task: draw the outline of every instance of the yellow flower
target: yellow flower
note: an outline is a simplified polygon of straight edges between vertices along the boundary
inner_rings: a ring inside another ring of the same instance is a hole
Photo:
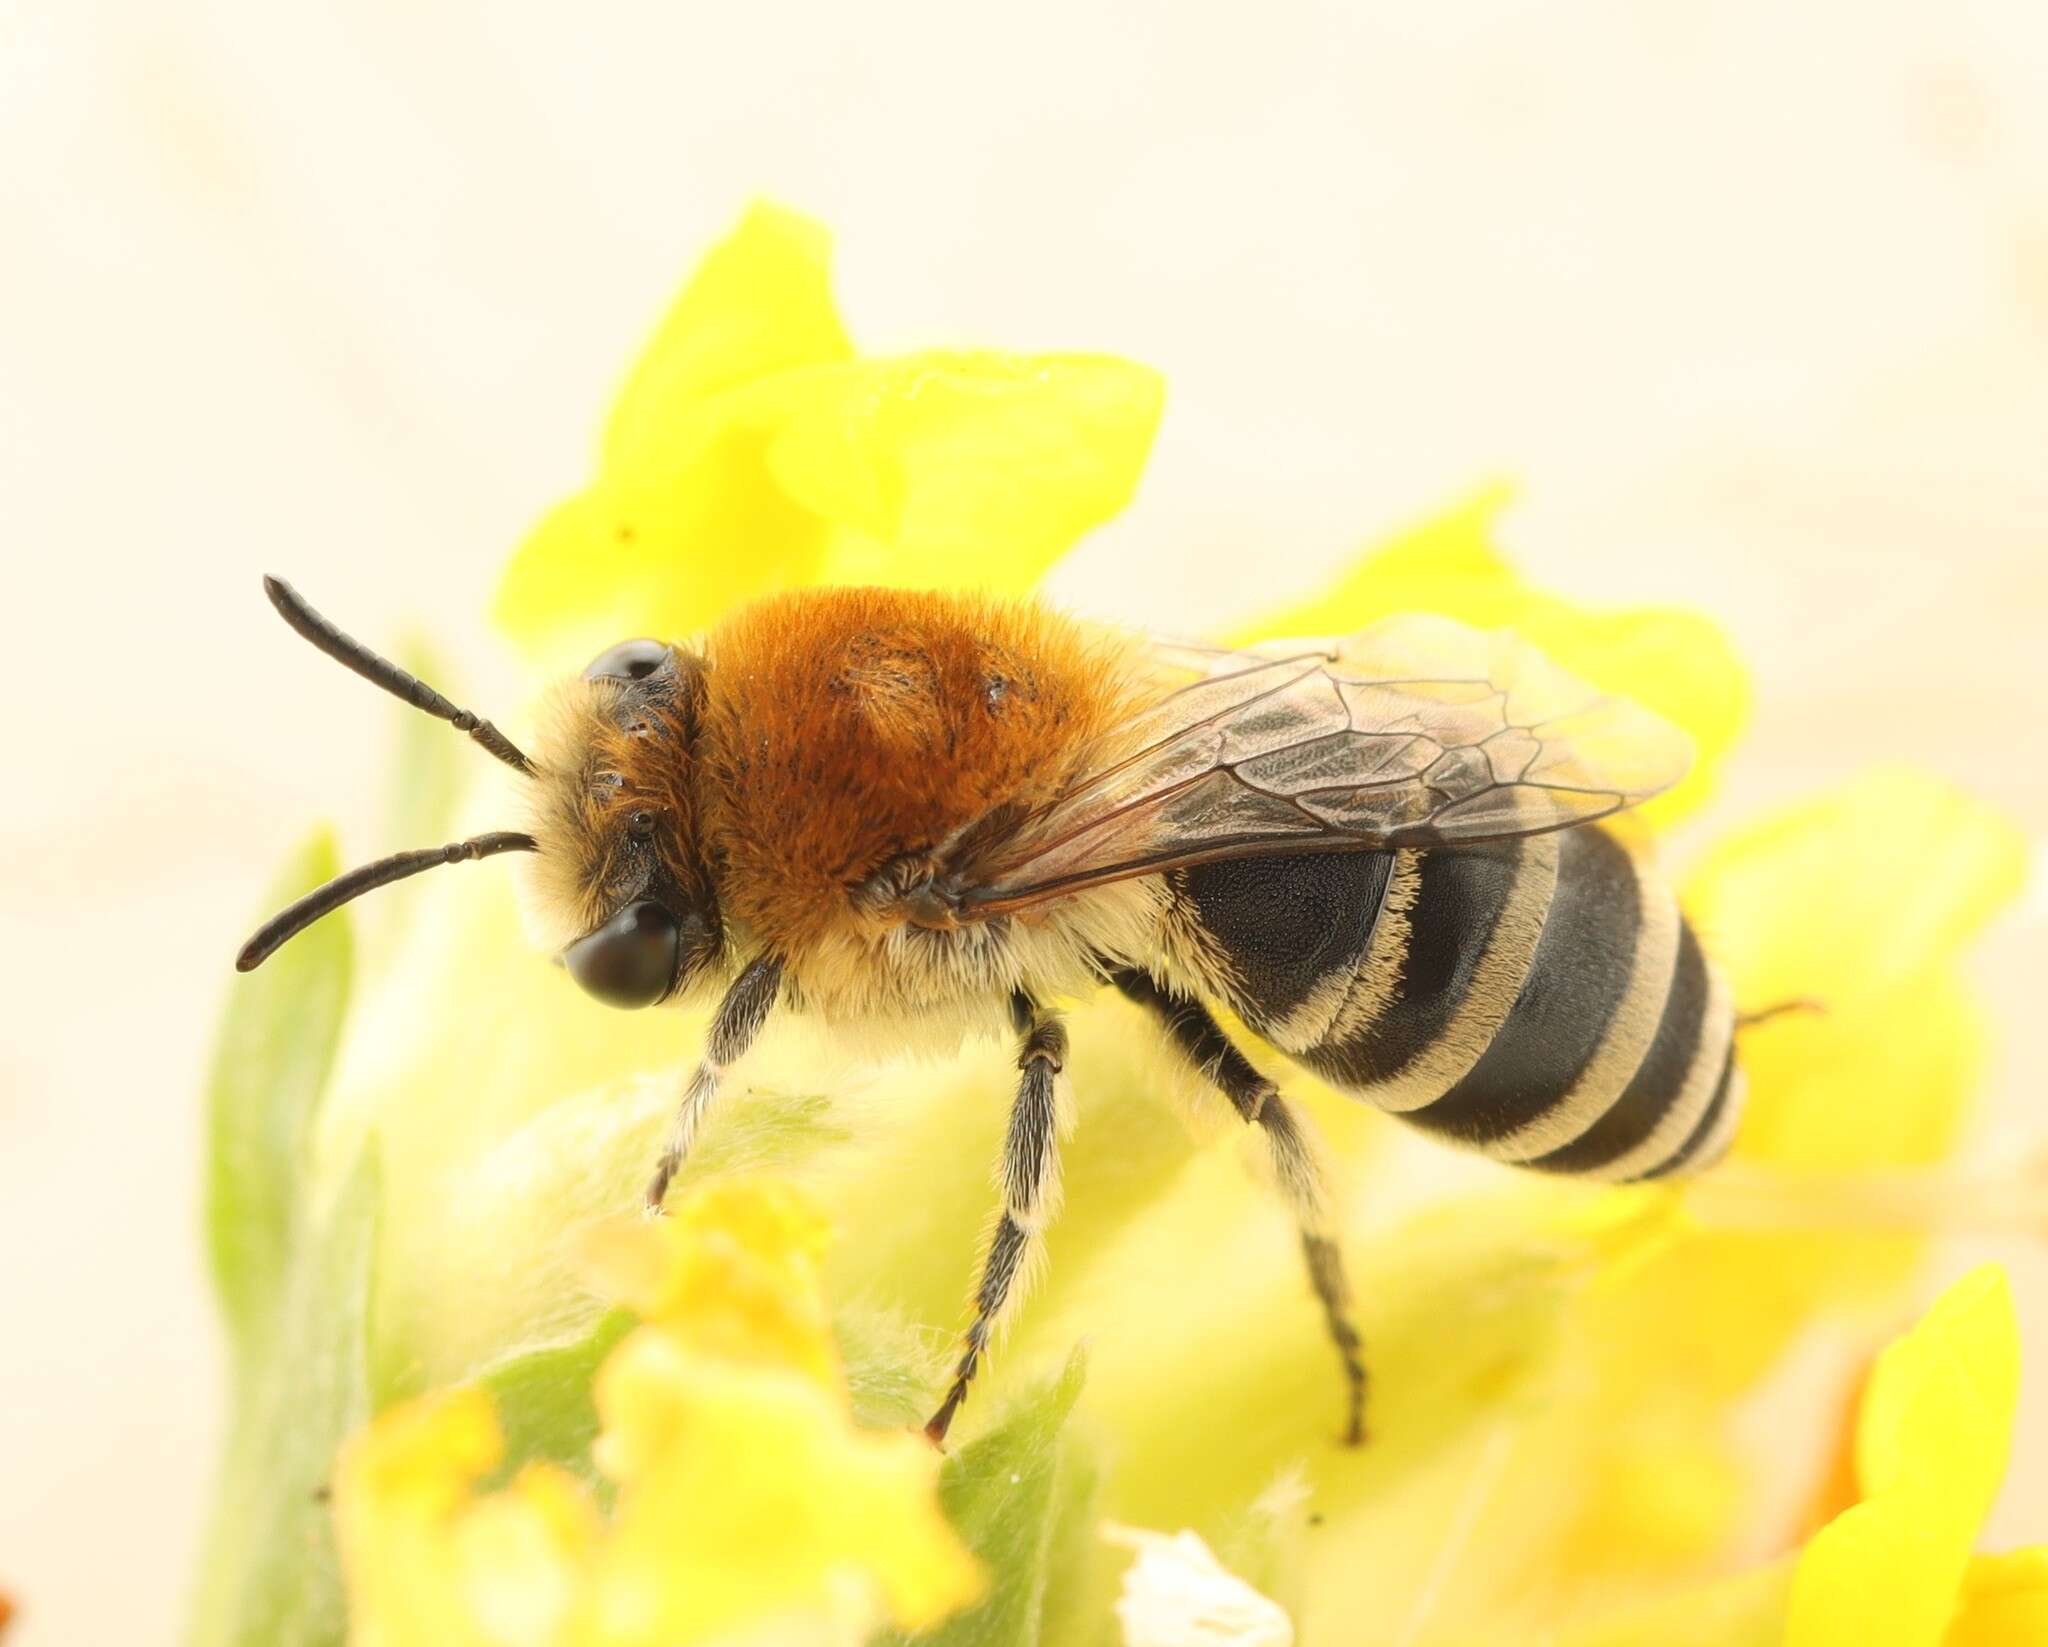
[[[1922,773],[1877,771],[1722,839],[1685,884],[1686,907],[1731,979],[1745,1011],[1810,1000],[1815,1010],[1789,1011],[1740,1035],[1750,1093],[1733,1163],[1689,1193],[1703,1221],[1615,1285],[1587,1295],[1580,1325],[1600,1357],[1607,1398],[1635,1418],[1617,1439],[1629,1450],[1662,1427],[1696,1438],[1711,1434],[1710,1414],[1759,1380],[1818,1311],[1881,1302],[1906,1278],[1919,1247],[1908,1225],[1890,1232],[1799,1228],[1826,1214],[1813,1197],[1842,1174],[1938,1161],[1955,1145],[1982,1061],[1983,1028],[1958,972],[1965,944],[2016,891],[2025,854],[2016,830],[1996,813]],[[1664,1391],[1672,1411],[1652,1416],[1633,1391]]]
[[[547,666],[565,669],[628,633],[692,634],[745,600],[817,582],[968,586],[1021,594],[1086,529],[1120,510],[1132,496],[1162,410],[1158,375],[1113,357],[929,350],[892,358],[857,359],[831,300],[825,231],[793,212],[757,205],[691,280],[628,381],[606,431],[596,475],[586,489],[551,512],[515,556],[496,601],[499,620]]]
[[[662,1219],[601,1226],[592,1236],[592,1258],[608,1290],[648,1322],[664,1327],[678,1343],[707,1354],[792,1368],[831,1390],[843,1379],[820,1283],[820,1263],[828,1242],[829,1228],[812,1202],[784,1183],[741,1180],[706,1185]]]
[[[935,1495],[939,1460],[921,1437],[907,1431],[867,1433],[850,1424],[841,1392],[827,1392],[801,1373],[748,1368],[691,1353],[667,1333],[648,1332],[627,1340],[600,1372],[596,1397],[607,1428],[597,1455],[622,1488],[607,1540],[599,1555],[584,1640],[607,1647],[659,1647],[727,1639],[765,1622],[796,1642],[863,1642],[885,1617],[906,1629],[925,1628],[974,1599],[981,1588],[974,1563],[940,1514]]]
[[[2008,1284],[2002,1270],[1985,1266],[1954,1284],[1919,1323],[1880,1357],[1864,1397],[1855,1457],[1863,1499],[1814,1536],[1799,1560],[1791,1592],[1785,1647],[1828,1647],[1851,1641],[1862,1647],[1936,1647],[1954,1611],[1973,1545],[2004,1474],[2018,1392],[2019,1338]]]
[[[1994,1556],[1975,1557],[1965,1577],[1956,1616],[1943,1639],[1945,1647],[2037,1647],[2048,1642],[2048,1544]]]
[[[2007,1464],[2019,1379],[2019,1335],[2004,1271],[1986,1265],[1956,1281],[1916,1324],[1881,1354],[1863,1395],[1855,1436],[1861,1500],[1816,1532],[1799,1556],[1630,1610],[1570,1637],[1571,1647],[1743,1647],[2023,1647],[2048,1641],[2048,1545],[1990,1557],[1970,1554]]]
[[[428,1397],[390,1411],[345,1447],[338,1461],[334,1489],[337,1538],[349,1584],[349,1632],[354,1647],[407,1647],[430,1642],[455,1647],[542,1647],[559,1641],[596,1537],[596,1513],[582,1484],[550,1465],[529,1465],[506,1489],[479,1499],[476,1484],[499,1463],[504,1446],[489,1396],[474,1388]]]
[[[1559,1537],[1535,1554],[1552,1609],[1566,1613],[1631,1587],[1647,1591],[1705,1572],[1742,1533],[1758,1470],[1735,1443],[1731,1404],[1759,1384],[1816,1321],[1860,1307],[1872,1322],[1888,1312],[1922,1245],[1913,1228],[1927,1208],[1908,1201],[1889,1225],[1843,1214],[1877,1169],[1938,1161],[1955,1143],[1981,1056],[1982,1029],[1957,974],[1963,946],[2016,887],[2021,844],[2003,819],[1928,776],[1893,770],[1871,774],[1724,839],[1686,883],[1686,903],[1748,1009],[1812,997],[1822,1010],[1784,1014],[1741,1035],[1740,1051],[1751,1084],[1735,1162],[1686,1190],[1608,1191],[1611,1204],[1670,1196],[1684,1209],[1666,1238],[1574,1297],[1559,1376],[1574,1393],[1548,1416],[1568,1433],[1525,1441],[1570,1450],[1574,1490],[1551,1499]]]
[[[585,1485],[554,1465],[529,1464],[503,1490],[478,1491],[502,1457],[503,1440],[489,1395],[474,1387],[422,1398],[386,1413],[345,1447],[337,1471],[335,1513],[350,1599],[351,1640],[364,1647],[682,1647],[701,1642],[861,1643],[884,1618],[911,1630],[931,1625],[976,1597],[981,1576],[936,1506],[937,1457],[917,1436],[856,1428],[822,1326],[826,1316],[815,1270],[824,1228],[814,1209],[787,1185],[737,1179],[683,1200],[675,1218],[605,1243],[602,1262],[647,1310],[647,1321],[613,1349],[597,1373],[597,1464],[618,1490],[611,1513],[601,1515]]]
[[[1639,819],[1668,825],[1708,799],[1723,761],[1748,719],[1751,695],[1748,679],[1724,633],[1699,613],[1666,609],[1590,611],[1526,583],[1493,545],[1494,522],[1512,498],[1512,488],[1497,483],[1399,534],[1361,559],[1351,572],[1313,599],[1256,618],[1241,639],[1346,633],[1393,614],[1422,611],[1442,614],[1482,629],[1512,629],[1563,667],[1604,690],[1640,702],[1688,732],[1695,744],[1696,763],[1686,780],[1638,811]]]

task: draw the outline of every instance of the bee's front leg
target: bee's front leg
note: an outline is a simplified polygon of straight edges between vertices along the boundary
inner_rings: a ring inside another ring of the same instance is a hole
[[[748,964],[729,987],[713,1015],[703,1057],[693,1073],[671,1124],[670,1134],[644,1197],[648,1214],[661,1214],[670,1184],[687,1159],[704,1116],[718,1094],[725,1072],[748,1050],[779,997],[783,976],[782,962],[773,956],[760,956]]]
[[[1003,1208],[974,1297],[975,1314],[950,1390],[924,1429],[935,1446],[942,1444],[1037,1238],[1049,1220],[1058,1192],[1058,1126],[1056,1086],[1067,1051],[1067,1036],[1060,1020],[1020,994],[1011,1005],[1020,1036],[1018,1091],[1011,1110],[1000,1169]]]

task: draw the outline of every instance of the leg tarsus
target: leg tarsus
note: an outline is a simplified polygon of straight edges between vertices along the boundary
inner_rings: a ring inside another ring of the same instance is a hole
[[[1324,1309],[1327,1330],[1343,1366],[1347,1389],[1347,1420],[1342,1442],[1346,1447],[1361,1447],[1366,1439],[1364,1416],[1369,1377],[1362,1355],[1362,1340],[1350,1312],[1349,1290],[1340,1250],[1332,1238],[1304,1230],[1300,1239],[1313,1288]]]
[[[1331,1232],[1328,1186],[1319,1148],[1302,1115],[1276,1095],[1269,1098],[1259,1112],[1258,1123],[1264,1129],[1279,1188],[1296,1214],[1302,1249],[1311,1285],[1324,1313],[1327,1333],[1336,1350],[1346,1383],[1346,1424],[1342,1442],[1349,1447],[1362,1445],[1365,1438],[1364,1409],[1369,1377],[1362,1355],[1362,1340],[1351,1311],[1351,1291],[1341,1251]]]
[[[943,1452],[948,1431],[955,1415],[965,1399],[970,1385],[986,1347],[986,1320],[979,1316],[967,1335],[966,1347],[955,1369],[954,1378],[941,1405],[925,1425],[923,1432],[927,1440]]]
[[[704,1116],[715,1099],[727,1069],[748,1051],[779,996],[782,979],[782,963],[772,956],[760,956],[746,966],[728,988],[713,1015],[702,1060],[694,1071],[677,1108],[666,1143],[643,1198],[648,1216],[661,1216],[668,1190],[687,1159]]]
[[[1021,1075],[1006,1131],[1000,1174],[1004,1207],[986,1256],[974,1298],[975,1315],[946,1397],[923,1429],[927,1438],[940,1447],[966,1395],[1035,1240],[1050,1216],[1057,1185],[1057,1078],[1063,1067],[1067,1044],[1063,1025],[1026,1002],[1018,1009],[1020,1044],[1017,1065]]]

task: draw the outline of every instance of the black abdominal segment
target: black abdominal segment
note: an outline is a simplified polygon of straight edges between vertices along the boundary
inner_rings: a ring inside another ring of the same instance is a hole
[[[1477,965],[1485,955],[1522,875],[1521,843],[1512,841],[1461,852],[1411,855],[1408,866],[1388,854],[1390,866],[1412,868],[1413,901],[1402,933],[1398,967],[1391,974],[1400,981],[1388,1006],[1346,1034],[1341,1026],[1303,1056],[1317,1071],[1335,1083],[1364,1088],[1395,1079],[1415,1066],[1446,1035],[1458,1010],[1473,992]],[[1382,961],[1394,959],[1391,925],[1381,944]]]
[[[1627,856],[1611,837],[1592,828],[1561,835],[1558,877],[1536,951],[1507,1018],[1473,1067],[1438,1099],[1408,1116],[1415,1124],[1455,1141],[1481,1147],[1528,1124],[1556,1097],[1570,1090],[1586,1069],[1632,978],[1638,916],[1636,886]]]
[[[1625,1180],[1700,1170],[1724,1151],[1740,1104],[1741,1079],[1732,1059],[1732,1008],[1665,888],[1605,829],[1588,827],[1454,850],[1317,854],[1217,863],[1183,871],[1173,879],[1181,904],[1229,965],[1228,1003],[1255,1031],[1326,1078],[1449,1142],[1539,1170]]]
[[[1298,1011],[1327,977],[1357,965],[1370,941],[1394,859],[1389,853],[1337,852],[1213,863],[1184,870],[1185,890],[1194,903],[1201,926],[1227,953],[1244,984],[1242,1013],[1262,1034],[1274,1022]]]
[[[1687,1074],[1700,1056],[1709,985],[1707,969],[1696,939],[1689,927],[1682,931],[1678,961],[1654,1042],[1614,1105],[1577,1139],[1539,1157],[1530,1163],[1544,1169],[1570,1173],[1593,1170],[1644,1141],[1662,1110],[1683,1085]]]

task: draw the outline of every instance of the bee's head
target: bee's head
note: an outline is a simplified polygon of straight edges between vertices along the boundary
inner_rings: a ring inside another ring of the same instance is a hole
[[[236,958],[238,970],[253,970],[300,930],[364,893],[431,868],[516,851],[536,854],[540,922],[566,968],[586,991],[616,1006],[648,1006],[686,989],[723,947],[718,912],[700,850],[689,776],[704,681],[702,661],[660,642],[630,641],[607,650],[556,695],[540,759],[530,759],[497,729],[337,629],[281,579],[265,578],[265,592],[287,624],[318,649],[413,706],[447,721],[533,783],[533,831],[496,831],[442,847],[400,853],[346,873],[296,901],[261,927]]]
[[[552,695],[536,762],[533,812],[535,924],[581,987],[598,998],[622,1007],[649,1006],[684,991],[720,952],[722,937],[716,901],[703,852],[690,779],[703,693],[704,663],[693,655],[660,641],[634,639],[610,648]]]

